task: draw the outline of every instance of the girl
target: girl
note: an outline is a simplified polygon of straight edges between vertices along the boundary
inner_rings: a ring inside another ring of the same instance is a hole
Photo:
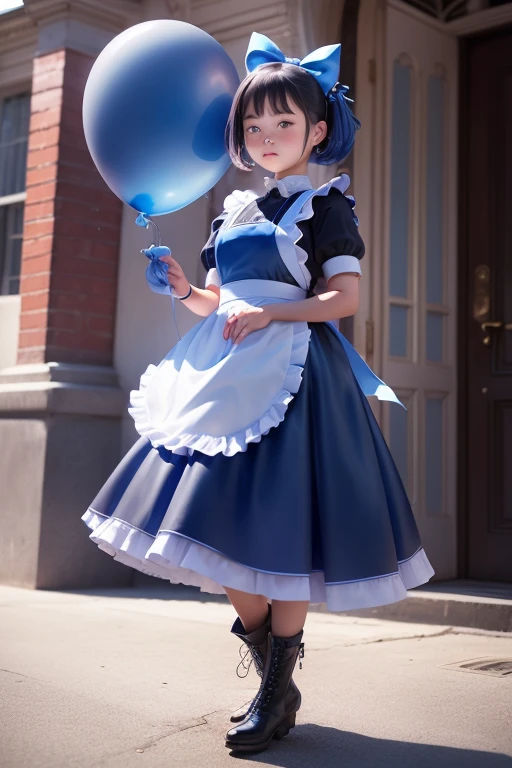
[[[353,315],[358,307],[363,243],[358,232],[354,197],[345,195],[350,179],[344,174],[314,190],[307,175],[307,162],[334,163],[350,152],[359,123],[351,113],[338,80],[340,45],[321,48],[302,60],[286,58],[267,37],[253,33],[246,59],[248,74],[235,95],[227,127],[227,143],[234,165],[249,171],[256,163],[274,175],[265,179],[267,195],[236,191],[227,198],[201,256],[207,273],[205,289],[191,285],[176,260],[167,255],[161,258],[176,296],[203,318],[157,366],[150,365],[132,395],[130,412],[141,436],[119,465],[82,518],[93,531],[90,538],[119,561],[169,581],[195,585],[210,593],[226,593],[239,616],[230,630],[245,642],[262,682],[249,708],[233,715],[225,745],[235,751],[259,752],[293,728],[302,697],[291,676],[297,659],[304,655],[303,628],[309,603],[325,603],[328,610],[341,611],[390,603],[406,598],[406,590],[428,581],[434,573],[423,549],[405,490],[365,395],[397,401],[393,392],[374,374],[329,320]],[[317,296],[312,290],[320,277],[327,280],[327,291]]]

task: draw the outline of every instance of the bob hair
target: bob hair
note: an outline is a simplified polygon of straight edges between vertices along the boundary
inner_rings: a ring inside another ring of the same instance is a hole
[[[356,130],[360,128],[360,123],[351,111],[342,92],[333,89],[332,96],[326,97],[315,77],[299,66],[291,63],[272,62],[260,65],[243,80],[235,94],[226,126],[225,139],[228,152],[233,163],[238,168],[249,171],[253,169],[246,153],[244,137],[243,118],[247,107],[252,101],[256,117],[262,116],[267,98],[273,114],[289,113],[292,111],[288,99],[292,100],[305,115],[306,125],[303,151],[306,146],[311,126],[323,120],[327,121],[327,135],[310,155],[309,162],[325,165],[341,161],[348,155],[354,143]]]

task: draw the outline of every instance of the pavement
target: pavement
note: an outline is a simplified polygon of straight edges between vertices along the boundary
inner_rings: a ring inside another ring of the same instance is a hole
[[[195,590],[165,584],[154,588],[141,587],[115,590],[49,591],[0,586],[0,768],[221,768],[242,759],[257,766],[301,768],[512,768],[512,634],[506,632],[311,611],[305,624],[303,669],[296,668],[294,678],[304,698],[291,734],[260,754],[238,757],[223,745],[231,712],[253,697],[260,681],[252,667],[246,679],[236,677],[240,641],[228,632],[236,613],[224,596],[204,595]],[[480,673],[458,665],[475,660],[500,662],[494,675],[491,666]]]

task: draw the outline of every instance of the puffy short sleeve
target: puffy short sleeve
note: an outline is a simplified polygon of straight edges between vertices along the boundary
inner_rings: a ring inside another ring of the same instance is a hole
[[[211,226],[211,230],[209,238],[202,250],[200,255],[201,261],[207,272],[205,280],[205,288],[210,285],[221,286],[221,280],[216,268],[215,253],[215,240],[218,231],[227,214],[224,210],[220,215],[213,220]]]
[[[359,221],[353,210],[355,206],[355,199],[351,196],[345,195],[334,187],[327,196],[315,198],[314,203],[313,231],[314,243],[314,261],[321,267],[323,275],[327,280],[336,274],[347,272],[355,272],[361,275],[360,261],[363,257],[365,252],[365,246],[358,230]]]

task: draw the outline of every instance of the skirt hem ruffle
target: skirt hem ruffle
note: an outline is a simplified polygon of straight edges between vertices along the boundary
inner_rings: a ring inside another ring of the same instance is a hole
[[[284,574],[262,571],[234,561],[216,550],[173,531],[159,531],[156,537],[119,519],[109,517],[89,508],[81,518],[92,531],[89,538],[117,561],[132,567],[143,573],[169,581],[199,587],[201,591],[214,594],[225,594],[225,587],[237,589],[248,593],[265,595],[268,599],[307,601],[313,604],[325,604],[328,611],[342,611],[379,606],[399,601],[407,597],[407,591],[428,581],[435,573],[422,546],[408,559],[398,562],[397,572],[337,583],[325,582],[324,571],[315,571],[310,574]]]

